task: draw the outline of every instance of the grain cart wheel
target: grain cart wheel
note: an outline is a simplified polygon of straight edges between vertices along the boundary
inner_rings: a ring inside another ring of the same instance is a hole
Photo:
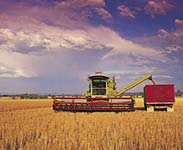
[[[147,108],[147,112],[154,112],[154,106],[150,106],[148,107]]]
[[[167,112],[174,112],[174,107],[172,106],[167,106]]]

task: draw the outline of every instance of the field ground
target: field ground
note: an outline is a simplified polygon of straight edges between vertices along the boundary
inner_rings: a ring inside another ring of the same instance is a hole
[[[175,112],[161,112],[161,111],[150,113],[142,110],[143,104],[142,99],[136,99],[136,106],[137,110],[134,112],[112,113],[114,112],[79,113],[63,112],[55,113],[52,109],[52,100],[8,100],[0,99],[0,149],[15,150],[21,149],[22,150],[26,149],[35,150],[85,150],[85,149],[92,150],[128,150],[126,149],[135,150],[153,150],[157,149],[168,150],[183,150],[183,98],[176,98]]]

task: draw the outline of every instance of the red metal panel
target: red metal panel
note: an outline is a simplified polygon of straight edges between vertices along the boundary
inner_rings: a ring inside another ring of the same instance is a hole
[[[66,111],[133,111],[134,109],[134,102],[132,98],[128,97],[129,98],[106,98],[101,100],[101,97],[100,99],[92,98],[91,97],[90,101],[82,102],[78,101],[81,99],[79,98],[73,99],[73,101],[68,101],[67,102],[68,98],[62,98],[62,100],[54,99],[53,104],[53,109],[59,111],[57,110]],[[115,100],[114,102],[112,101]],[[99,101],[96,101],[97,100]],[[106,101],[103,101],[104,100]]]
[[[113,105],[117,104],[115,105],[119,104],[117,105],[124,104],[128,104],[126,105],[131,104],[133,103],[131,102],[54,102],[54,104],[58,104],[62,105],[60,104],[65,105],[70,104],[71,105],[75,105],[79,104],[82,105],[80,104],[94,105],[110,105],[115,104]]]
[[[132,108],[76,108],[78,109],[74,108],[60,108],[57,110],[68,111],[131,111],[134,109]]]
[[[145,102],[148,103],[166,102],[175,102],[174,95],[174,85],[172,84],[167,84],[165,85],[146,85],[144,89],[144,94]]]
[[[125,99],[131,99],[130,95],[129,97],[121,97],[123,98],[119,97],[114,98],[112,97],[113,98],[107,97],[108,98],[100,97],[91,98],[83,97],[76,97],[72,96],[74,97],[56,97],[53,99],[69,99],[74,100],[81,99],[94,100],[92,101],[97,100],[103,100],[116,99],[120,99],[118,100]]]

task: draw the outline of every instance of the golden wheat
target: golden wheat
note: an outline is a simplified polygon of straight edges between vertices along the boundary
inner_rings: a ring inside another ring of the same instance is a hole
[[[26,99],[22,100],[13,100],[9,99],[9,100],[0,99],[0,112],[5,111],[20,110],[20,109],[22,110],[27,109],[40,108],[51,107],[52,105],[52,100],[50,100],[44,99],[46,100],[41,99],[40,101],[40,99],[36,100],[38,99],[32,100],[28,99],[24,100]]]
[[[143,111],[116,113],[111,112],[111,113],[106,112],[98,113],[80,113],[62,112],[56,113],[52,110],[50,101],[17,101],[17,105],[14,103],[5,103],[4,101],[0,101],[1,108],[0,111],[0,149],[5,150],[3,149],[15,150],[19,149],[34,150],[32,149],[41,150],[90,150],[128,150],[126,149],[135,150],[147,150],[164,149],[170,150],[175,149],[179,150],[183,149],[183,99],[178,99],[175,108],[175,112],[171,113],[165,112],[158,112],[150,113]],[[136,107],[140,107],[143,106],[143,102],[139,99],[137,101]],[[44,108],[41,106],[44,102]],[[11,109],[5,108],[7,109],[1,107],[8,107]],[[33,109],[28,109],[32,107]]]

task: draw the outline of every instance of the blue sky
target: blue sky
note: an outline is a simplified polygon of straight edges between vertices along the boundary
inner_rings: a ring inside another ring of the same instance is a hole
[[[121,89],[136,79],[148,73],[152,73],[154,78],[158,84],[170,83],[175,85],[175,89],[183,89],[183,1],[179,0],[26,0],[0,0],[0,93],[8,93],[12,94],[17,93],[74,93],[78,94],[83,93],[88,89],[87,76],[97,71],[101,71],[109,75],[116,75],[118,89]],[[143,91],[143,85],[152,83],[147,81],[132,90],[133,91]]]

